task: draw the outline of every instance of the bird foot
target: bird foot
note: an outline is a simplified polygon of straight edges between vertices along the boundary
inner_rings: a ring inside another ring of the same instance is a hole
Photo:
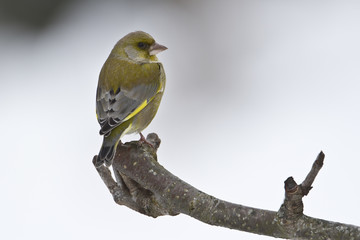
[[[148,141],[146,139],[140,131],[139,135],[140,133],[140,137],[139,142],[140,144],[145,143],[149,145],[151,147],[155,149],[154,145]]]

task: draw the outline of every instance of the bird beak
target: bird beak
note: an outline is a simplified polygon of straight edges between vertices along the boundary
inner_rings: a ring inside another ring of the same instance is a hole
[[[149,55],[151,55],[152,56],[157,54],[167,49],[167,47],[166,47],[155,42],[155,43],[152,44],[149,49]]]

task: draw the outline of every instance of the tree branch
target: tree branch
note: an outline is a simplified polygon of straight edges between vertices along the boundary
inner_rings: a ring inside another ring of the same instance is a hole
[[[316,177],[322,166],[325,156],[321,151],[316,159],[309,173],[303,182],[299,186],[291,176],[285,182],[285,199],[278,212],[253,208],[220,200],[197,189],[173,175],[157,162],[156,151],[160,144],[160,140],[156,134],[152,133],[147,136],[147,140],[151,145],[141,142],[130,142],[123,145],[119,144],[113,164],[113,168],[116,181],[112,177],[109,169],[104,166],[96,168],[98,172],[117,204],[124,205],[143,214],[154,217],[165,215],[176,215],[180,213],[188,215],[208,224],[269,236],[288,239],[329,239],[356,240],[360,239],[360,227],[323,220],[309,217],[303,214],[303,205],[302,198],[308,194]]]

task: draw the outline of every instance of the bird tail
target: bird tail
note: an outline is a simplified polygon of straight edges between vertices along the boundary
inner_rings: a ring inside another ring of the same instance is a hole
[[[104,138],[103,143],[96,160],[95,162],[95,166],[98,167],[105,163],[106,166],[110,166],[112,163],[113,159],[115,155],[117,144],[119,141],[118,139],[114,138],[112,139],[104,136]]]

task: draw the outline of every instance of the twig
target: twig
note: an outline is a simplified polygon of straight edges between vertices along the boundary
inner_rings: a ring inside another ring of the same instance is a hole
[[[301,187],[304,195],[307,195],[312,188],[312,185],[317,175],[322,167],[324,162],[325,154],[321,151],[318,155],[314,163],[313,164],[311,169],[309,173],[306,177],[304,181],[302,182]]]

